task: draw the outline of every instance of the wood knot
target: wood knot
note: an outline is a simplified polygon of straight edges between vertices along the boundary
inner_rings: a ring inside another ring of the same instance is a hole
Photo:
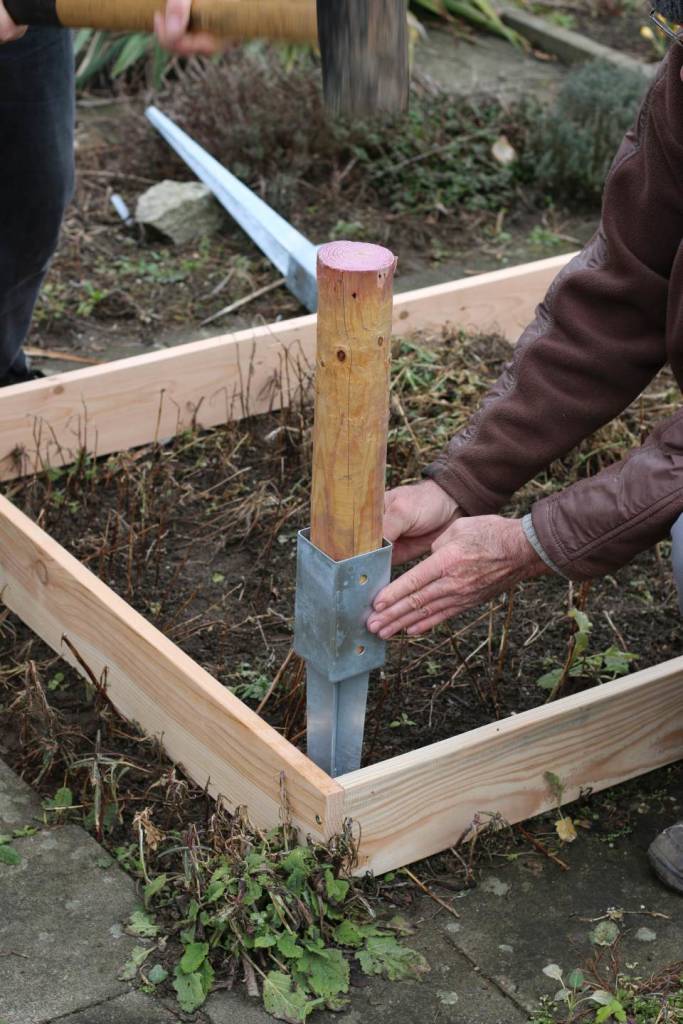
[[[382,335],[378,339],[378,346],[381,347],[382,347],[384,343],[384,339]]]
[[[47,567],[44,562],[38,561],[36,564],[36,574],[39,580],[43,585],[47,585],[49,578]]]
[[[337,352],[337,359],[341,362],[343,363],[346,359],[346,353],[343,349],[339,349]]]

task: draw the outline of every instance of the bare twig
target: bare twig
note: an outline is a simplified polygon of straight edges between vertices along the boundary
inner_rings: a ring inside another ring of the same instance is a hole
[[[295,653],[293,648],[290,648],[287,656],[275,675],[265,695],[256,709],[256,713],[260,715],[265,707],[288,667]]]
[[[201,322],[200,326],[206,326],[227,315],[243,307],[252,301],[269,293],[277,289],[286,283],[283,277],[263,287],[252,292],[248,295],[228,305]]]
[[[569,865],[541,843],[536,836],[526,830],[522,825],[518,824],[516,828],[520,835],[536,849],[547,858],[558,865],[564,871],[570,871]]]
[[[428,887],[408,868],[403,868],[403,873],[423,892],[435,902],[453,916],[459,919],[459,915],[452,906],[440,898]]]
[[[33,346],[24,346],[24,350],[25,354],[32,358],[51,360],[56,360],[86,365],[101,365],[102,361],[100,360],[78,355],[70,352],[51,349],[45,349]]]

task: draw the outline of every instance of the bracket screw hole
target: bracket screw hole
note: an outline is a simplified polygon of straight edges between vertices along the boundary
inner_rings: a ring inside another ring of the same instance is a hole
[[[359,644],[356,648],[356,654],[361,655],[365,653],[365,646]]]
[[[358,581],[360,585],[366,585],[368,581],[368,576],[365,574],[363,574],[359,576],[359,580]]]

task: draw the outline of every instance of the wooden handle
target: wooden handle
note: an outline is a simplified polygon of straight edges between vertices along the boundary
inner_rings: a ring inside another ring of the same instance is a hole
[[[375,245],[336,241],[321,248],[318,255],[318,318],[311,518],[311,542],[337,562],[381,547],[388,429],[393,282],[396,259],[388,249]]]
[[[317,42],[316,0],[194,0],[192,7],[191,31],[203,31],[228,38],[241,39],[264,37],[269,39],[305,42]],[[5,5],[11,18],[19,25],[60,25],[66,27],[132,31],[152,31],[155,12],[165,9],[165,0],[6,0]]]

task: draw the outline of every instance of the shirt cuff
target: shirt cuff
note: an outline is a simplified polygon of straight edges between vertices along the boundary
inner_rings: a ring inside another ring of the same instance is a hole
[[[531,513],[529,513],[522,518],[522,526],[525,536],[535,551],[546,565],[555,573],[568,579],[546,553],[541,544],[534,528]]]

